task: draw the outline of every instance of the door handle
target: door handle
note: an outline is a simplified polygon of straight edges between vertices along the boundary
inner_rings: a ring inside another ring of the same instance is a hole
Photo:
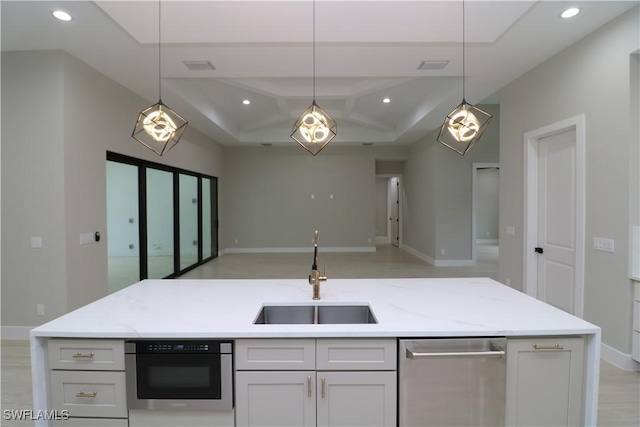
[[[535,252],[539,254],[543,254],[544,252],[543,248],[540,247],[536,247],[535,250]]]
[[[423,359],[446,358],[505,358],[505,351],[500,349],[485,351],[477,351],[459,352],[455,351],[449,352],[417,352],[408,348],[406,350],[406,357],[410,359]]]

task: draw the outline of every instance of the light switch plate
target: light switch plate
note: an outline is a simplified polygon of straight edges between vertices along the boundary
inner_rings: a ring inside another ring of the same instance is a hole
[[[515,236],[515,227],[511,226],[506,226],[506,234],[510,236]]]
[[[84,233],[80,234],[80,244],[85,244],[94,243],[95,241],[95,237],[94,233]]]
[[[36,236],[32,236],[31,239],[31,247],[34,248],[42,248],[42,237]]]
[[[595,237],[597,238],[594,238],[594,249],[596,250],[613,253],[614,251],[614,240],[612,239],[600,238]]]

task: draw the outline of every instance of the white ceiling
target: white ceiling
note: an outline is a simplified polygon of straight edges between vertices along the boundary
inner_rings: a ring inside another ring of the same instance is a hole
[[[1,51],[63,49],[154,104],[158,99],[158,5],[162,6],[161,45],[162,101],[187,119],[193,127],[224,145],[291,144],[290,131],[297,116],[310,105],[313,95],[313,3],[309,0],[282,0],[118,1],[1,1]],[[462,2],[458,0],[438,1],[368,0],[315,0],[315,66],[317,103],[338,122],[338,135],[332,144],[357,145],[364,143],[395,145],[412,143],[440,125],[446,114],[462,100]],[[474,105],[483,102],[496,103],[500,88],[599,27],[637,5],[640,1],[484,1],[466,0],[466,99]],[[190,71],[182,61],[209,61],[216,70]],[[422,61],[449,61],[443,70],[417,70]],[[583,11],[576,17],[565,21],[558,16],[565,8],[578,4]],[[50,12],[60,8],[74,16],[72,22],[57,21]],[[249,106],[241,104],[245,98],[252,102]],[[381,103],[386,96],[391,102]]]

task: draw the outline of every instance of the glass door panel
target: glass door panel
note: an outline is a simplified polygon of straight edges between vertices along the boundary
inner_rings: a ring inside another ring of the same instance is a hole
[[[198,177],[184,174],[179,174],[179,215],[180,255],[180,271],[198,263]]]
[[[203,260],[210,258],[212,255],[212,228],[213,224],[211,204],[211,180],[208,178],[202,178],[202,252],[202,256]]]
[[[106,169],[107,179],[107,219],[108,263],[108,286],[109,294],[117,291],[140,280],[139,212],[138,173],[138,166],[111,161],[107,161]]]
[[[173,173],[157,169],[147,168],[146,175],[147,247],[147,278],[153,279],[164,278],[174,273],[174,218]]]
[[[217,188],[218,180],[214,176],[211,180],[211,190],[210,194],[211,200],[211,256],[214,258],[218,256],[218,186]]]

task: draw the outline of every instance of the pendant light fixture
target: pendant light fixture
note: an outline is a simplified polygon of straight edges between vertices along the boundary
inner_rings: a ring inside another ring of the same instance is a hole
[[[481,137],[492,118],[491,114],[475,106],[468,103],[465,98],[465,4],[462,0],[462,53],[463,71],[462,75],[463,85],[463,98],[461,103],[452,111],[447,116],[439,132],[437,139],[439,142],[461,155],[465,154]]]
[[[159,101],[155,104],[141,111],[138,118],[132,134],[132,137],[160,156],[165,154],[178,143],[183,134],[186,129],[188,122],[181,116],[163,103],[161,97],[161,5],[159,0],[158,3],[158,83]]]
[[[311,106],[304,111],[295,122],[290,137],[293,139],[310,153],[315,156],[337,135],[337,123],[316,103],[315,94],[316,90],[315,61],[315,0],[313,2],[313,38],[312,42],[313,50],[313,100]]]

